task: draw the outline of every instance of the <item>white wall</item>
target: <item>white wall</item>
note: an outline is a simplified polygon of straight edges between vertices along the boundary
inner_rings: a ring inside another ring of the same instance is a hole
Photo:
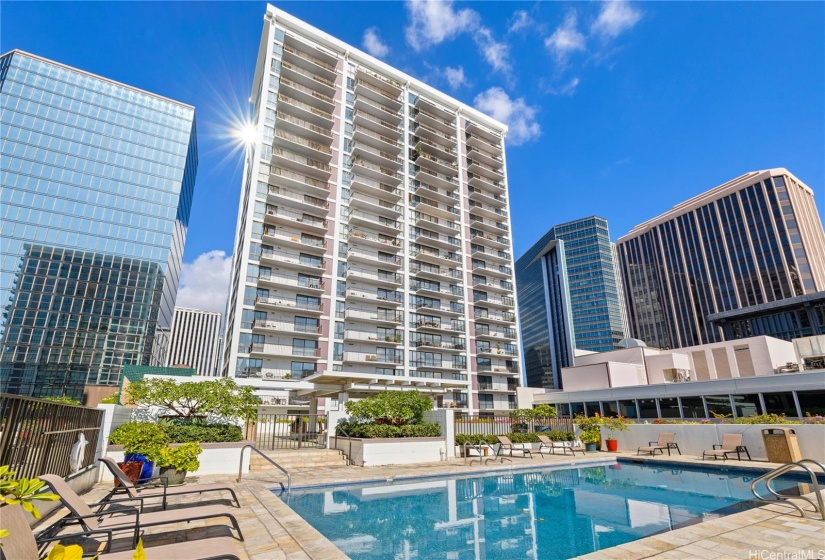
[[[646,384],[647,382],[644,365],[632,363],[624,363],[608,362],[609,387],[615,387],[634,386]]]
[[[712,449],[714,444],[720,444],[724,433],[743,433],[743,443],[754,460],[767,460],[767,456],[761,430],[767,428],[787,428],[795,430],[803,458],[809,458],[825,463],[825,425],[762,425],[740,424],[713,424],[707,425],[685,424],[631,424],[627,432],[615,432],[620,451],[636,451],[639,447],[648,445],[652,441],[656,441],[661,433],[672,432],[676,434],[675,441],[684,455],[701,457],[703,451]],[[610,433],[602,427],[602,435],[605,440]]]
[[[608,367],[606,363],[597,363],[593,364],[561,369],[562,385],[565,391],[581,391],[605,388],[609,388],[610,384],[608,374]]]
[[[197,471],[188,473],[188,476],[196,476],[218,474],[232,474],[237,476],[241,458],[241,451],[244,445],[255,443],[247,441],[228,443],[202,443],[203,452],[199,455],[200,467]],[[123,455],[122,446],[110,446],[107,455],[118,462],[123,462]],[[243,473],[249,472],[249,464],[251,451],[247,450],[244,454],[242,468]],[[103,468],[101,480],[105,481],[114,479],[108,469]]]
[[[691,365],[690,358],[688,354],[677,352],[671,353],[664,353],[656,355],[651,355],[646,358],[647,380],[647,384],[656,384],[665,383],[664,374],[664,369],[676,369],[691,370]],[[695,374],[691,371],[691,379],[696,379]]]
[[[445,460],[448,452],[445,438],[397,438],[389,439],[377,438],[373,439],[343,438],[337,438],[337,447],[332,447],[351,455],[350,459],[353,464],[367,467],[387,465],[415,464],[420,463],[436,462]],[[336,439],[331,442],[336,445]]]

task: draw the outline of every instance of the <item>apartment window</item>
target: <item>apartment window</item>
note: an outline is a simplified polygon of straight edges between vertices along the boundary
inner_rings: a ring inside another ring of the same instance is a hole
[[[492,390],[493,386],[493,381],[491,376],[477,376],[479,390]]]
[[[763,394],[763,397],[766,409],[766,413],[771,414],[785,415],[791,417],[796,417],[798,414],[792,392],[785,392],[783,393],[769,393]]]
[[[262,368],[263,361],[262,359],[238,358],[236,364],[236,373],[237,377],[245,378],[246,377],[260,377]]]
[[[297,316],[294,319],[294,326],[295,330],[301,332],[314,333],[318,331],[319,324],[319,320],[316,318],[301,317]]]
[[[298,274],[298,285],[302,287],[317,288],[321,288],[321,278],[304,274]]]
[[[343,343],[334,343],[333,348],[333,360],[338,361],[343,361],[343,352],[344,354],[343,347],[344,347]]]
[[[334,338],[337,340],[342,340],[344,335],[345,325],[343,322],[335,322],[335,327]]]
[[[476,357],[477,369],[479,371],[492,371],[492,363],[491,358]]]
[[[315,373],[316,369],[316,364],[308,362],[291,362],[291,377],[294,379],[302,379],[306,377]]]
[[[308,254],[300,253],[299,257],[299,261],[301,264],[316,267],[322,267],[322,257]]]
[[[491,343],[488,341],[476,341],[476,353],[489,353],[491,350]]]
[[[292,343],[292,350],[295,355],[304,356],[315,356],[317,349],[317,341],[314,340],[300,339],[295,338]]]
[[[319,297],[300,295],[296,295],[296,304],[298,308],[305,309],[314,310],[320,308],[321,301]]]
[[[479,402],[479,410],[489,410],[494,408],[493,395],[487,394],[478,394]]]
[[[464,369],[467,367],[466,360],[466,356],[462,355],[453,355],[453,368]]]
[[[751,394],[747,395],[732,395],[732,399],[735,411],[736,418],[743,418],[760,414],[761,406],[758,394]]]
[[[335,304],[335,318],[338,319],[344,319],[345,313],[345,304],[344,302],[336,301]]]
[[[706,418],[707,416],[705,412],[703,401],[701,397],[682,397],[681,401],[683,416],[686,419],[691,419]]]

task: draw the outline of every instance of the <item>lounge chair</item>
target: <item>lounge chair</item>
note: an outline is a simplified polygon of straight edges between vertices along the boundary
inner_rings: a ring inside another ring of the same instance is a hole
[[[39,547],[44,547],[53,542],[81,535],[88,537],[97,534],[106,534],[106,550],[111,543],[112,530],[90,531],[40,539],[36,539],[29,525],[21,505],[7,505],[2,508],[0,519],[0,527],[9,531],[9,535],[3,538],[3,545],[0,549],[0,556],[8,560],[38,560],[40,556]],[[161,558],[173,558],[177,560],[239,560],[234,539],[223,537],[211,538],[146,548],[147,557],[156,559]],[[132,560],[134,550],[113,553],[104,553],[95,557],[100,560]]]
[[[660,434],[656,442],[649,442],[648,446],[642,446],[637,449],[637,456],[642,452],[648,453],[651,455],[655,455],[657,450],[660,454],[664,454],[664,450],[667,450],[670,457],[671,453],[671,449],[675,449],[681,456],[681,452],[679,449],[678,444],[675,443],[675,433],[667,432]]]
[[[717,460],[720,456],[723,460],[727,460],[729,454],[737,454],[737,460],[741,460],[741,453],[745,453],[749,461],[752,460],[746,447],[742,443],[743,434],[723,434],[721,444],[714,444],[712,450],[703,451],[703,460],[707,457],[712,457]]]
[[[511,458],[514,452],[521,453],[522,457],[529,456],[532,460],[532,453],[530,449],[519,447],[515,447],[511,440],[505,436],[497,436],[499,440],[500,445],[496,456],[503,455],[506,450]]]
[[[540,442],[539,451],[543,458],[543,451],[547,450],[554,455],[556,450],[561,450],[565,456],[569,450],[574,457],[577,450],[583,454],[585,450],[580,441],[553,441],[544,435],[537,435]]]
[[[114,495],[124,493],[135,499],[162,498],[162,509],[166,509],[168,497],[213,492],[227,491],[231,494],[235,507],[240,507],[238,499],[233,489],[226,485],[218,483],[192,485],[168,488],[165,478],[159,477],[148,479],[140,479],[146,481],[159,480],[162,485],[161,487],[153,486],[139,489],[131,480],[118,466],[112,458],[105,457],[98,460],[107,467],[119,482],[121,486],[115,486],[102,501],[109,501]]]
[[[103,511],[112,502],[105,502],[89,505],[68,485],[62,477],[54,475],[40,475],[39,479],[43,480],[50,488],[52,492],[60,496],[60,501],[72,514],[60,521],[60,527],[70,523],[79,522],[86,531],[102,530],[121,531],[134,531],[133,545],[137,544],[141,528],[162,525],[221,517],[227,517],[238,534],[239,540],[244,541],[238,522],[232,510],[223,506],[203,506],[146,513],[142,513],[136,507]],[[91,506],[98,506],[98,512],[93,511]]]

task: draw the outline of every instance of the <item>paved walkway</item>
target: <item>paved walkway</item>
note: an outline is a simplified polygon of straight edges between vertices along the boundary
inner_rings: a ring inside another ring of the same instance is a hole
[[[816,559],[816,551],[825,549],[825,523],[801,519],[798,515],[789,515],[789,508],[770,505],[650,537],[581,557],[590,560],[598,558],[712,558],[749,560],[753,558],[783,558],[779,556],[754,556],[762,551],[775,552],[813,551]],[[220,482],[230,484],[236,489],[242,507],[236,512],[246,541],[237,543],[238,557],[250,560],[310,559],[333,560],[347,557],[317,531],[296,514],[270,490],[285,481],[283,475],[274,470],[245,474],[241,483],[236,483],[232,475],[193,477],[189,482]],[[500,470],[527,469],[612,462],[619,456],[630,458],[633,454],[588,453],[574,457],[560,455],[540,457],[537,453],[533,459],[516,457],[509,461],[488,461],[479,465],[477,457],[471,466],[462,459],[436,463],[389,467],[365,467],[343,466],[296,469],[291,472],[293,488],[322,485],[468,474],[488,474]],[[148,529],[143,537],[149,560],[165,560],[151,554],[151,546],[206,537],[231,535],[231,529],[221,520]],[[688,457],[663,457],[644,460],[658,462],[670,461],[681,464],[713,464]],[[95,487],[85,498],[90,503],[104,495],[110,485],[106,482]],[[197,497],[169,501],[180,506],[204,505]],[[768,463],[744,462],[742,466],[766,470],[774,466]],[[114,550],[128,549],[129,538],[116,539]],[[741,466],[738,461],[727,461],[727,466]],[[229,503],[225,500],[213,500],[208,503]]]

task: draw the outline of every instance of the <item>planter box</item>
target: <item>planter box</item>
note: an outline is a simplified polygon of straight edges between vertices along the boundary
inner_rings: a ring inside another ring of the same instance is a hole
[[[200,443],[204,451],[199,455],[200,467],[197,471],[189,472],[187,476],[193,476],[217,474],[233,474],[237,476],[240,460],[241,451],[244,445],[255,443],[250,441],[242,441],[227,443]],[[123,453],[122,446],[110,445],[108,449],[106,455],[118,462],[123,461]],[[246,451],[244,455],[243,473],[249,472],[249,460],[251,451]],[[103,479],[111,481],[111,476],[105,468]],[[174,447],[180,444],[170,444]]]
[[[743,434],[743,443],[754,460],[767,461],[767,454],[762,437],[762,429],[771,428],[789,428],[795,430],[801,452],[803,457],[825,462],[825,448],[822,444],[825,439],[825,425],[800,424],[796,425],[723,424],[631,424],[628,431],[614,433],[621,451],[635,451],[641,446],[646,446],[651,441],[656,441],[661,432],[672,432],[676,434],[675,439],[683,455],[688,455],[701,457],[703,451],[712,449],[713,445],[721,443],[722,435],[728,433]],[[605,439],[610,433],[603,429],[602,434]]]
[[[446,442],[444,438],[353,438],[339,437],[331,439],[331,448],[340,450],[349,456],[351,462],[356,465],[365,466],[376,466],[409,464],[435,462],[446,460],[447,454]]]

